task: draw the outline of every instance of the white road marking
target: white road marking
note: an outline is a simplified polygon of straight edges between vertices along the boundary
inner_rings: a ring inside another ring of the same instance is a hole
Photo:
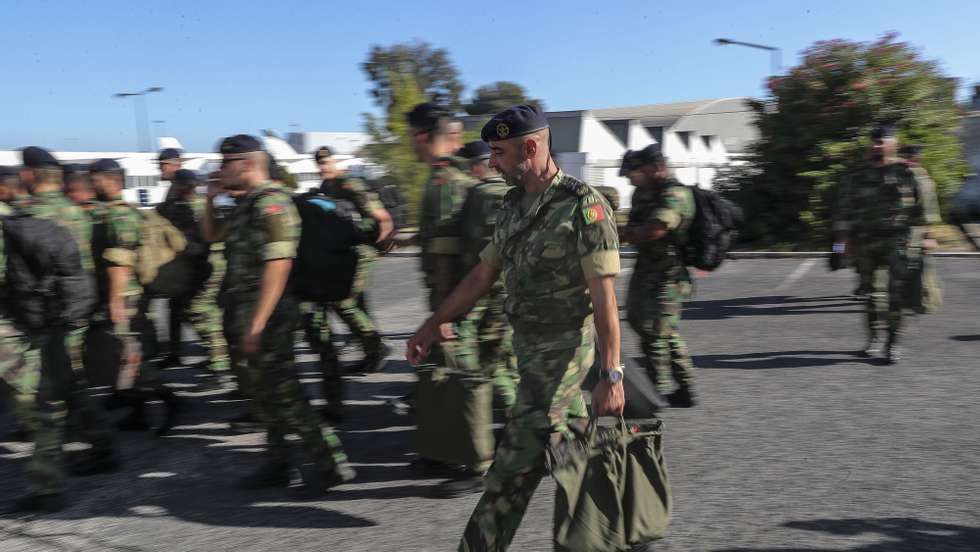
[[[800,264],[792,273],[788,275],[778,287],[773,291],[780,291],[791,287],[794,283],[800,279],[817,263],[819,259],[807,259]]]

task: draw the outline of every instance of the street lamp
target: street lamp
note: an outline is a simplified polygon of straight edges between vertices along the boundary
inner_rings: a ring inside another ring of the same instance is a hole
[[[159,125],[157,134],[160,136],[166,134],[166,126],[167,120],[154,120],[150,122],[155,125]]]
[[[745,42],[735,40],[726,38],[717,38],[713,42],[718,45],[736,45],[769,51],[771,54],[771,71],[773,75],[777,75],[782,72],[781,53],[781,49],[776,47]]]
[[[113,94],[113,98],[121,98],[134,97],[134,111],[137,133],[138,149],[141,151],[147,151],[152,144],[148,144],[145,150],[143,146],[143,136],[146,136],[148,142],[152,142],[148,121],[146,95],[151,93],[164,91],[163,87],[151,87],[139,92],[122,92]]]

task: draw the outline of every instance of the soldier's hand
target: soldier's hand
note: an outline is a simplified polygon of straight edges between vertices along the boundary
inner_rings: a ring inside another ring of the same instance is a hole
[[[594,388],[592,392],[592,406],[597,416],[604,416],[608,415],[621,416],[623,413],[625,405],[625,396],[622,381],[612,385],[609,381],[601,380]]]
[[[406,347],[406,359],[414,366],[420,364],[427,356],[432,346],[443,340],[442,335],[442,326],[434,324],[430,318],[424,323],[408,341]]]
[[[939,245],[937,240],[932,238],[927,238],[922,240],[922,246],[925,251],[931,251],[937,249]]]
[[[258,352],[262,334],[262,332],[250,329],[241,339],[241,343],[240,346],[243,353],[246,357],[254,357]]]

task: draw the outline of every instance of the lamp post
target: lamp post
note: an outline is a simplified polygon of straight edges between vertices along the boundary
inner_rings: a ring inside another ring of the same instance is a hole
[[[134,114],[137,132],[138,149],[141,151],[147,151],[153,144],[148,144],[146,149],[144,149],[143,142],[143,136],[146,136],[148,142],[152,141],[148,120],[146,96],[151,93],[164,91],[163,87],[151,87],[139,92],[122,92],[113,94],[113,98],[125,98],[130,97],[134,98]]]
[[[156,134],[159,136],[163,136],[166,132],[166,126],[167,120],[154,120],[150,122],[155,125],[158,125]]]
[[[771,71],[772,75],[777,75],[782,71],[781,54],[781,49],[776,47],[746,42],[725,38],[716,38],[713,42],[718,45],[735,45],[764,50],[769,51],[771,55]]]

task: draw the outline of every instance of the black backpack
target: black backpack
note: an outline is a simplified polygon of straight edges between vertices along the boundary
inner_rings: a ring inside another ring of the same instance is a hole
[[[395,230],[405,227],[406,221],[406,202],[398,186],[386,177],[381,179],[369,181],[369,185],[379,198],[386,211],[391,215]]]
[[[349,297],[354,279],[358,261],[356,246],[369,242],[360,224],[360,216],[353,202],[328,197],[316,190],[292,198],[302,220],[302,231],[290,278],[292,293],[302,300],[321,303],[339,301]]]
[[[93,278],[82,267],[79,249],[71,234],[55,222],[22,214],[2,217],[4,248],[6,258],[5,277],[6,292],[12,315],[30,329],[38,330],[68,325],[77,326],[86,322],[92,314],[96,305],[96,290]]]
[[[682,245],[684,265],[711,272],[720,266],[737,238],[737,227],[743,217],[741,209],[733,203],[723,198],[714,191],[702,189],[696,186],[689,186],[694,197],[696,210],[695,215],[688,229],[686,241]]]

